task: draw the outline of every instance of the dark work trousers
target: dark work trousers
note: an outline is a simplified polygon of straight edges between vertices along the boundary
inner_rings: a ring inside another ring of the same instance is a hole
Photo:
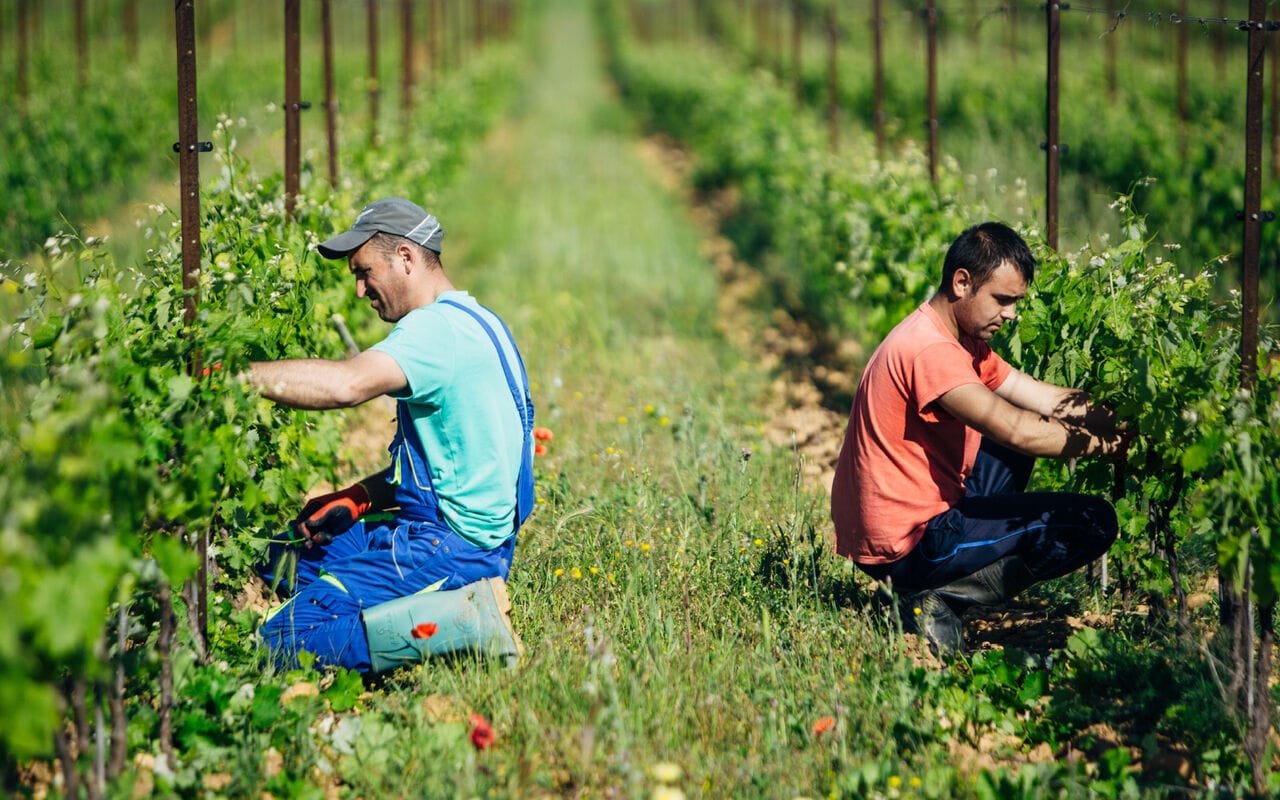
[[[974,572],[1008,555],[1019,555],[1037,581],[1063,576],[1103,555],[1117,536],[1118,524],[1113,507],[1103,498],[1067,493],[1024,493],[1035,459],[984,439],[973,469],[965,484],[966,494],[957,505],[931,519],[919,544],[907,555],[892,564],[859,566],[877,580],[891,579],[896,590],[912,592],[940,587]]]

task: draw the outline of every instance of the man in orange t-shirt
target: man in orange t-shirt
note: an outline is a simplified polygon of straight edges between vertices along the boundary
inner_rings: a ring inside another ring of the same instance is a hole
[[[1023,493],[1036,456],[1122,455],[1131,436],[1106,407],[1090,404],[1086,393],[1045,383],[1012,368],[986,344],[1013,312],[1033,276],[1035,260],[1021,236],[1003,224],[990,222],[972,227],[956,238],[945,257],[940,291],[895,327],[871,357],[860,381],[834,479],[832,505],[837,551],[898,593],[904,630],[923,634],[936,652],[955,652],[962,647],[960,614],[971,605],[1000,603],[1032,583],[1066,574],[1105,553],[1118,532],[1115,512],[1105,499],[1067,493]]]

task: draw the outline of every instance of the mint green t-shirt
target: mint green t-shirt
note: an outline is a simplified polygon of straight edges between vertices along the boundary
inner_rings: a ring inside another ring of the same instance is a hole
[[[456,290],[442,293],[434,304],[415,309],[402,318],[384,340],[371,348],[392,356],[408,380],[408,389],[393,397],[405,401],[428,460],[435,493],[446,523],[471,543],[489,550],[503,543],[512,533],[523,434],[522,423],[491,338],[475,320],[462,310],[439,302],[448,299],[476,310],[494,329],[516,381],[520,381],[519,360],[497,317],[482,307],[468,293]]]

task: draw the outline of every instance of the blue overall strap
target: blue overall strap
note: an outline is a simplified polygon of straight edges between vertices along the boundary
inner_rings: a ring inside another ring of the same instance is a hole
[[[503,321],[495,314],[507,337],[515,354],[521,375],[522,385],[517,383],[505,353],[493,328],[477,311],[455,301],[446,299],[439,302],[455,307],[465,312],[478,322],[488,335],[496,350],[510,390],[522,422],[523,435],[521,465],[517,483],[517,494],[513,528],[518,531],[533,508],[535,497],[531,439],[534,422],[534,408],[531,400],[527,373],[512,334]],[[520,394],[523,387],[523,398]]]

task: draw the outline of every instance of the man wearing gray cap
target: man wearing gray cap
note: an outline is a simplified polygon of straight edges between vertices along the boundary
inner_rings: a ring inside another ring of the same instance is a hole
[[[260,631],[277,665],[294,666],[302,649],[316,655],[317,662],[375,673],[431,655],[466,649],[514,659],[521,647],[509,621],[505,585],[517,531],[533,505],[532,441],[533,409],[523,363],[511,333],[497,316],[450,283],[440,260],[443,231],[437,218],[406,199],[388,198],[366,205],[349,230],[319,245],[323,257],[347,260],[360,298],[366,298],[382,320],[396,324],[384,340],[347,360],[297,359],[251,363],[248,377],[267,398],[298,409],[348,408],[385,394],[397,400],[397,431],[390,447],[391,463],[386,469],[342,490],[309,499],[285,536],[274,542],[261,574],[290,597],[270,614]]]

